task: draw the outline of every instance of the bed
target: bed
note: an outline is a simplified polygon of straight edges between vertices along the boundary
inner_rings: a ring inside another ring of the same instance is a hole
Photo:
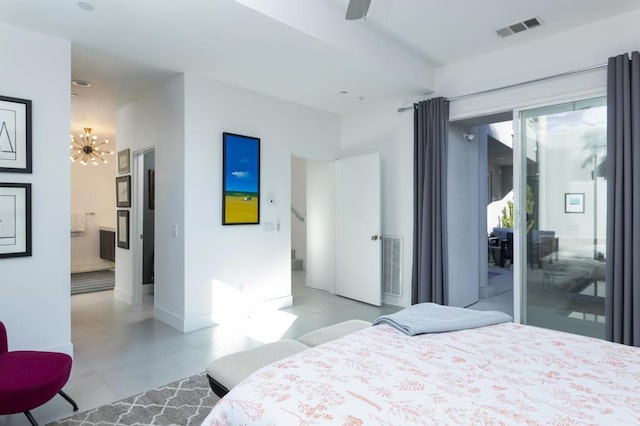
[[[450,332],[409,336],[388,325],[372,326],[342,338],[299,353],[261,369],[246,379],[219,401],[203,424],[208,426],[249,424],[272,425],[397,425],[542,424],[563,425],[586,424],[610,425],[617,424],[640,424],[640,349],[575,335],[513,323],[504,323],[477,328]]]

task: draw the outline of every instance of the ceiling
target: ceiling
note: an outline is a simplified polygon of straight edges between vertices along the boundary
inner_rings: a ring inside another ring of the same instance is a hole
[[[510,47],[638,8],[638,0],[580,0],[580,11],[576,14],[576,0],[413,0],[373,0],[366,21],[345,21],[346,0],[187,0],[179,1],[137,0],[85,0],[93,6],[93,11],[83,10],[76,0],[3,0],[0,21],[72,40],[72,78],[93,82],[91,89],[72,86],[72,131],[76,133],[88,125],[101,137],[115,139],[115,110],[137,98],[141,93],[182,72],[203,74],[221,81],[322,110],[340,114],[355,110],[383,98],[409,103],[433,92],[433,72],[435,68],[489,52]],[[544,26],[505,38],[497,37],[495,30],[535,16],[543,18]]]

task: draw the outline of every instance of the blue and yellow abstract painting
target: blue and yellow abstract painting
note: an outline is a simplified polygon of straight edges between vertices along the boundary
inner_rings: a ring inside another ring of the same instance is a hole
[[[223,224],[259,224],[260,163],[260,139],[224,132],[223,137],[223,174]]]

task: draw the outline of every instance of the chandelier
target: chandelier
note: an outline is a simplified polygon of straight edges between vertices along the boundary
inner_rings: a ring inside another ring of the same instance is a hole
[[[70,158],[72,162],[79,160],[81,164],[85,166],[90,163],[96,166],[98,165],[98,160],[105,164],[109,162],[102,156],[112,154],[114,152],[101,149],[102,146],[109,143],[108,139],[97,144],[97,135],[91,135],[92,128],[85,127],[84,130],[84,134],[80,134],[76,137],[71,133],[71,142],[70,149],[72,150],[72,154]]]

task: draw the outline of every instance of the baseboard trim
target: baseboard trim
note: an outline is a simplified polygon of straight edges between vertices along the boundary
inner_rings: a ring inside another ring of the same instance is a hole
[[[315,280],[308,278],[305,281],[305,286],[312,288],[326,291],[332,294],[335,294],[335,288],[327,281]]]
[[[261,302],[259,307],[270,309],[278,309],[290,307],[293,305],[293,297],[291,295],[282,297]]]
[[[131,305],[133,304],[133,297],[132,293],[126,291],[116,286],[114,289],[114,295],[115,299]]]
[[[212,317],[211,312],[186,318],[181,317],[158,306],[154,306],[154,318],[155,318],[180,331],[185,333],[213,326],[217,324]],[[293,297],[291,295],[283,297],[277,298],[265,301],[259,303],[259,309],[279,309],[293,306]]]
[[[160,321],[184,333],[184,318],[162,308],[154,305],[154,317]]]
[[[45,351],[54,352],[59,352],[64,353],[70,355],[73,359],[73,344],[74,343],[70,342],[69,343],[62,345],[45,349]]]
[[[155,318],[180,331],[185,333],[209,327],[216,324],[212,319],[210,313],[186,318],[181,317],[158,306],[154,306],[154,318]]]
[[[211,313],[207,313],[209,314],[199,315],[187,318],[184,319],[183,330],[181,330],[185,333],[205,328],[210,327],[216,324],[211,317]]]

